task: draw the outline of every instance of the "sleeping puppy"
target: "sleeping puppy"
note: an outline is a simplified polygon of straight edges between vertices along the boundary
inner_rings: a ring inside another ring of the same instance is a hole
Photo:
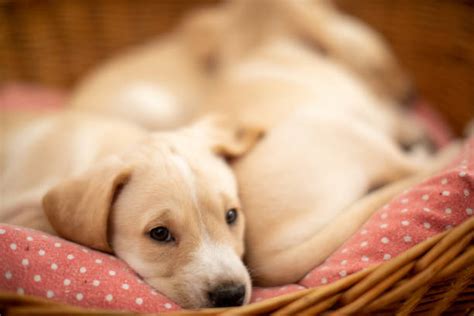
[[[84,79],[72,95],[70,106],[130,120],[150,129],[163,129],[181,126],[194,118],[202,111],[203,97],[210,91],[215,90],[214,83],[221,72],[255,52],[255,48],[274,38],[292,39],[300,45],[307,47],[313,54],[326,58],[349,71],[386,103],[400,103],[410,99],[413,94],[412,84],[383,39],[378,34],[361,22],[340,12],[330,1],[242,0],[225,2],[193,12],[170,34],[124,53],[99,67]]]
[[[345,210],[375,188],[421,172],[430,164],[428,155],[402,151],[398,144],[406,137],[405,129],[412,128],[390,103],[384,105],[365,86],[342,67],[327,60],[314,55],[294,41],[283,39],[276,39],[261,46],[251,55],[221,74],[215,86],[215,92],[206,98],[203,112],[221,112],[230,116],[240,125],[257,127],[267,132],[265,136],[248,154],[234,162],[233,167],[238,180],[243,208],[247,218],[246,238],[247,250],[245,259],[256,284],[268,286],[285,284],[297,281],[339,247],[344,240],[350,236],[376,208],[360,209],[355,214]],[[342,231],[334,227],[349,226]]]
[[[128,123],[71,112],[25,119],[18,123],[10,117],[2,128],[1,174],[1,198],[0,221],[47,231],[98,250],[113,253],[124,260],[151,285],[184,307],[190,308],[241,305],[249,301],[251,288],[249,275],[241,260],[244,250],[243,236],[245,220],[240,208],[236,182],[233,173],[222,157],[236,157],[247,151],[255,141],[257,133],[240,131],[238,137],[231,128],[219,128],[216,120],[207,119],[173,132],[151,133]],[[16,114],[2,113],[3,117]]]

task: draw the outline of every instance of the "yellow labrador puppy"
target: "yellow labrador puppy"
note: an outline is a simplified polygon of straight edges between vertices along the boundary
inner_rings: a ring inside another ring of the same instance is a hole
[[[240,124],[256,127],[266,131],[266,137],[250,152],[232,165],[239,182],[243,208],[248,219],[246,234],[247,247],[246,260],[256,282],[265,285],[277,285],[296,281],[323,260],[360,226],[376,207],[357,209],[356,216],[345,209],[376,187],[419,173],[427,165],[428,157],[422,153],[403,152],[397,143],[406,141],[407,131],[416,130],[418,126],[413,126],[390,104],[383,105],[363,84],[338,65],[318,57],[291,40],[278,39],[261,46],[255,53],[223,72],[216,83],[214,91],[206,100],[204,113],[216,111],[227,114]],[[330,227],[345,225],[350,227],[340,231]]]
[[[202,9],[190,14],[174,32],[143,46],[130,50],[99,67],[83,80],[72,96],[70,106],[108,115],[121,117],[152,129],[165,129],[183,125],[193,119],[201,109],[202,99],[209,90],[214,91],[214,79],[229,66],[239,62],[246,56],[254,53],[255,48],[274,38],[294,39],[298,45],[308,47],[315,56],[319,56],[343,67],[362,83],[368,86],[372,93],[393,103],[403,102],[413,95],[412,84],[381,36],[361,22],[340,12],[330,1],[241,0],[224,2],[216,6]]]
[[[102,251],[114,253],[125,261],[150,284],[181,305],[188,308],[241,305],[249,301],[251,288],[249,275],[241,259],[244,252],[243,236],[245,220],[240,208],[235,177],[223,157],[236,157],[247,151],[256,139],[256,133],[239,131],[238,135],[231,128],[217,128],[216,120],[204,120],[175,132],[151,133],[133,125],[120,121],[71,112],[36,118],[25,118],[21,123],[8,117],[2,128],[2,139],[0,180],[1,194],[0,221],[43,230]],[[1,113],[4,118],[9,115]]]

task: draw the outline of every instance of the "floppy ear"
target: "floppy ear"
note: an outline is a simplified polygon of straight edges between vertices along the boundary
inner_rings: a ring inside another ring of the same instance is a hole
[[[109,213],[116,193],[119,189],[128,179],[131,173],[131,169],[127,167],[117,158],[113,158],[102,162],[79,176],[60,183],[51,189],[43,198],[43,208],[49,221],[54,229],[60,236],[81,244],[106,252],[113,252],[107,240],[107,230]]]
[[[246,126],[233,122],[228,118],[223,116],[211,115],[201,120],[194,125],[203,132],[202,135],[206,138],[205,141],[210,147],[213,152],[226,158],[235,158],[244,154],[250,150],[264,134],[263,129],[258,127]]]

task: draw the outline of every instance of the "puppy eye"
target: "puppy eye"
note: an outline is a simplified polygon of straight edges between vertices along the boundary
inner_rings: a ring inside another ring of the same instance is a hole
[[[226,213],[226,222],[230,225],[234,223],[237,219],[238,215],[237,209],[233,208],[230,208]]]
[[[173,236],[172,236],[170,232],[166,227],[161,226],[152,229],[149,234],[152,239],[162,242],[170,242],[175,240]]]

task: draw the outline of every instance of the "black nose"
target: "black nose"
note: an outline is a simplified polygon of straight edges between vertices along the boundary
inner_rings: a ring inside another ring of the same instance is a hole
[[[245,285],[223,284],[218,286],[208,293],[210,301],[213,307],[222,307],[239,306],[244,303],[245,295]]]

